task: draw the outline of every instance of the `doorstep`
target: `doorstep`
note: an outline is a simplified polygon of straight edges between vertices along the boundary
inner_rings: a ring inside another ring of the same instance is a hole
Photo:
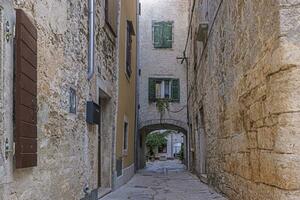
[[[206,184],[208,184],[207,174],[200,174],[199,179],[200,177],[200,181]]]
[[[98,191],[98,199],[100,199],[111,192],[113,190],[110,188],[99,188]]]

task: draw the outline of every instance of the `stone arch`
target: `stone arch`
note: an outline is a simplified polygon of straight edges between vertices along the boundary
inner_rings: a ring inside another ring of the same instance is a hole
[[[148,134],[154,131],[159,130],[165,129],[170,130],[178,131],[184,134],[185,136],[186,149],[185,153],[185,157],[188,158],[188,131],[188,127],[187,123],[179,120],[169,119],[152,119],[154,120],[150,120],[144,121],[139,123],[138,127],[138,131],[137,144],[136,152],[137,158],[136,156],[137,169],[141,169],[145,167],[145,163],[146,163],[144,155],[145,155],[145,139]],[[185,162],[187,165],[187,160]]]
[[[156,130],[167,129],[178,131],[179,131],[186,135],[188,131],[188,124],[182,121],[171,119],[154,119],[152,120],[148,120],[140,123],[138,127],[139,129],[139,133],[141,133],[141,131],[149,131],[151,132]]]

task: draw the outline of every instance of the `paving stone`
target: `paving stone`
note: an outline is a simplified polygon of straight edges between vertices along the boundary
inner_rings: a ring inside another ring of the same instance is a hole
[[[148,164],[146,168],[135,175],[131,181],[122,187],[106,196],[101,200],[122,200],[126,199],[139,200],[208,200],[227,200],[225,198],[203,183],[194,175],[186,171],[184,166],[180,162],[176,160],[170,161],[158,161]],[[164,175],[161,174],[161,168],[171,169],[168,174]]]

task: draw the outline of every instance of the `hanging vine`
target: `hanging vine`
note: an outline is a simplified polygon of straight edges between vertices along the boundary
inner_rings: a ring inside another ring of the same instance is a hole
[[[156,104],[157,111],[160,113],[160,122],[162,121],[163,117],[167,110],[168,112],[169,110],[169,100],[167,99],[157,99]]]

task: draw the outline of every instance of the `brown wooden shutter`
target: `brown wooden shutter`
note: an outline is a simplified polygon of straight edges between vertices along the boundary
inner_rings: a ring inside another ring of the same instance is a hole
[[[30,20],[22,10],[18,9],[16,11],[16,53],[15,57],[16,61],[15,72],[15,150],[16,168],[23,168],[32,167],[37,165],[37,30]]]

